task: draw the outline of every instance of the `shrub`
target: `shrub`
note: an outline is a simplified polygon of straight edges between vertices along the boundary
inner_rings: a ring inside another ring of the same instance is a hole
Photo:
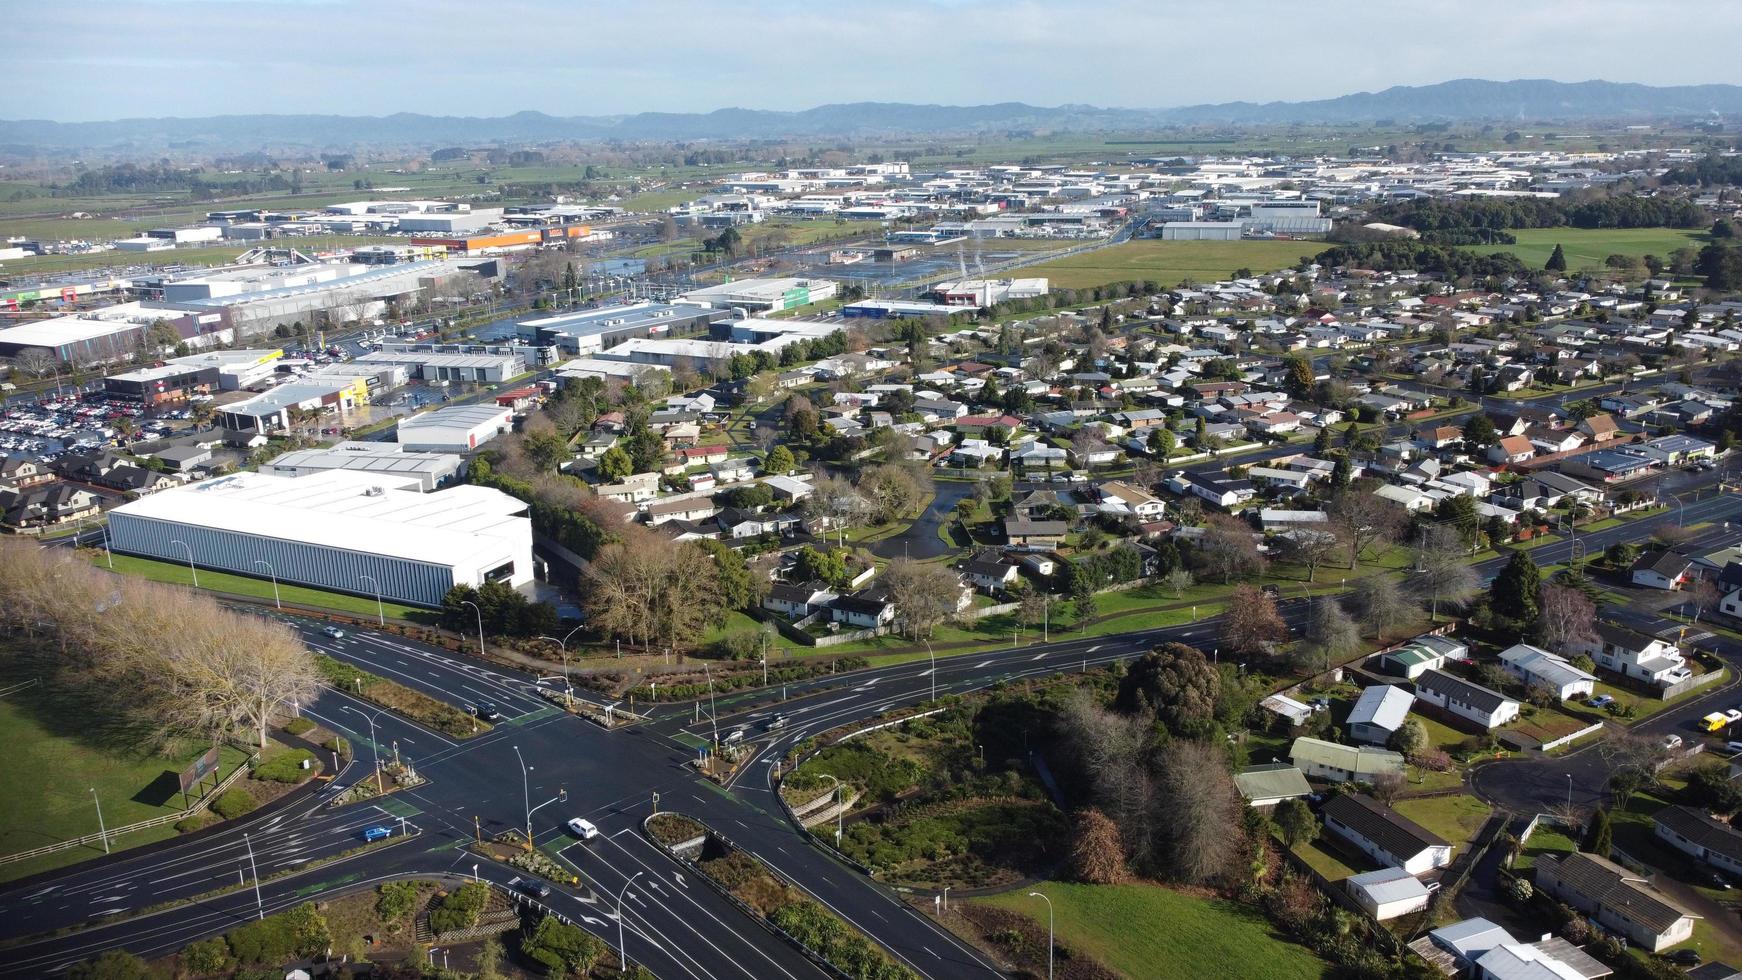
[[[225,791],[211,806],[211,810],[224,819],[234,819],[253,811],[258,806],[258,802],[251,793],[243,787],[235,786]]]
[[[338,753],[342,757],[348,758],[351,754],[351,750],[347,740],[340,736],[335,736],[323,743],[323,746],[330,751]]]
[[[384,883],[378,889],[378,896],[375,909],[377,915],[384,923],[393,923],[405,920],[414,910],[419,886],[414,882],[405,881]]]
[[[314,723],[306,718],[298,717],[286,722],[282,729],[287,733],[296,736],[304,735],[315,727]]]
[[[522,943],[522,952],[551,971],[552,975],[587,975],[604,953],[606,948],[601,941],[577,927],[563,923],[548,915],[541,919],[531,934]]]
[[[197,975],[219,974],[227,970],[233,964],[228,945],[222,937],[214,937],[191,944],[182,951],[180,958],[181,965],[184,970]]]
[[[177,822],[174,826],[178,833],[188,833],[202,829],[216,822],[218,818],[208,811],[203,811],[191,815]]]
[[[297,749],[279,755],[256,766],[253,774],[255,779],[283,783],[299,783],[313,774],[313,770],[301,768],[304,762],[313,762],[313,754],[305,749]]]
[[[465,883],[445,897],[439,905],[429,913],[429,924],[432,931],[439,934],[471,927],[476,924],[487,902],[489,894],[488,886],[480,882]]]
[[[65,973],[69,980],[148,980],[155,975],[143,960],[133,954],[117,950],[74,965]]]

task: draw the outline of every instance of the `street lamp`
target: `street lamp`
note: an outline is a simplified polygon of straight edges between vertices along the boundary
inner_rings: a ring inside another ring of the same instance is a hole
[[[563,676],[565,684],[565,701],[572,701],[572,686],[569,677],[566,655],[566,642],[584,626],[577,626],[561,639],[549,636],[541,636],[540,638],[558,642],[563,666]]]
[[[1054,941],[1053,924],[1054,926],[1053,908],[1049,898],[1040,892],[1030,891],[1027,896],[1039,898],[1046,902],[1049,912],[1049,940],[1048,963],[1048,980],[1053,980]]]
[[[109,842],[107,838],[106,829],[101,812],[100,803],[96,789],[93,787],[90,789],[96,809],[96,813],[99,824],[100,834],[105,850],[106,854],[111,853]]]
[[[625,916],[624,903],[628,889],[635,879],[646,872],[638,871],[630,876],[618,894],[617,899],[619,926],[619,955],[621,972],[627,974],[629,966],[626,953],[624,926],[624,920]]]
[[[469,600],[461,600],[463,605],[471,606],[477,614],[479,649],[479,654],[481,658],[485,655],[484,640],[484,634],[481,614],[481,610],[477,604]]]
[[[282,604],[280,598],[278,582],[276,578],[275,571],[271,563],[263,560],[255,560],[253,564],[265,566],[268,571],[273,583],[275,602],[275,607],[282,611]]]
[[[523,779],[523,792],[526,810],[527,842],[527,849],[531,850],[533,846],[533,837],[529,788],[528,771],[517,745],[514,745],[514,751],[522,769]]]
[[[256,895],[258,919],[264,920],[263,901],[261,897],[257,867],[248,834],[244,834],[243,838],[248,852],[251,871],[254,879],[254,888]]]
[[[378,742],[375,733],[375,720],[385,709],[378,710],[373,717],[347,705],[346,708],[363,717],[369,723],[374,771],[378,795],[384,793],[381,771]]]
[[[385,626],[384,610],[381,591],[378,581],[373,576],[365,575],[358,575],[359,581],[367,581],[372,584],[377,599],[378,611],[378,625]]]
[[[168,543],[182,546],[187,553],[189,566],[192,577],[192,583],[194,588],[198,588],[197,570],[194,563],[193,554],[189,545],[182,541],[177,539],[173,539]]]
[[[711,670],[708,664],[704,663],[704,668],[709,687],[711,730],[715,751],[718,751],[717,712],[713,684],[711,678]]]
[[[1572,805],[1573,783],[1573,778],[1571,773],[1565,773],[1568,784],[1568,809],[1571,810]]]

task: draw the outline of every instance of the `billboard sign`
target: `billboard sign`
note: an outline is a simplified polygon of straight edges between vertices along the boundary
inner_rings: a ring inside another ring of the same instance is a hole
[[[192,788],[200,784],[204,779],[217,771],[219,763],[219,750],[217,746],[213,746],[192,763],[179,777],[181,793],[186,794]]]

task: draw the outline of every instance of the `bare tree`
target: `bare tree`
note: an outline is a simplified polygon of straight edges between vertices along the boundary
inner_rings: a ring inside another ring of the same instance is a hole
[[[1156,790],[1169,819],[1160,822],[1165,867],[1175,878],[1193,884],[1209,884],[1221,881],[1237,869],[1245,848],[1245,835],[1239,831],[1244,805],[1227,768],[1227,755],[1221,747],[1206,742],[1174,740],[1161,750],[1156,767]]]
[[[1335,554],[1342,550],[1343,544],[1337,525],[1332,524],[1325,529],[1310,527],[1297,528],[1286,532],[1281,536],[1283,557],[1286,561],[1304,566],[1307,570],[1309,582],[1316,581],[1317,568],[1330,561]]]
[[[58,361],[51,352],[42,348],[27,348],[10,359],[13,368],[33,378],[41,378],[55,369]]]
[[[1235,588],[1231,594],[1228,609],[1223,618],[1219,636],[1220,641],[1232,654],[1247,656],[1266,652],[1272,644],[1286,638],[1288,634],[1288,627],[1278,612],[1273,598],[1250,585],[1242,585]]]
[[[1308,622],[1300,652],[1309,657],[1322,657],[1327,670],[1333,661],[1338,662],[1360,650],[1362,646],[1359,627],[1334,598],[1324,597],[1315,601]]]
[[[1163,578],[1163,583],[1172,593],[1175,599],[1181,598],[1184,591],[1193,585],[1193,576],[1191,572],[1183,568],[1176,568],[1166,574]]]
[[[1400,507],[1371,493],[1352,488],[1343,491],[1331,501],[1327,509],[1333,523],[1337,525],[1348,548],[1348,568],[1353,569],[1360,557],[1379,544],[1395,541],[1406,522],[1406,516]]]
[[[1434,525],[1425,527],[1416,551],[1417,571],[1407,580],[1411,591],[1430,608],[1430,619],[1436,621],[1439,603],[1460,605],[1479,591],[1480,580],[1474,568],[1469,564],[1465,547],[1454,527]]]
[[[1686,590],[1687,601],[1694,611],[1694,622],[1698,623],[1701,616],[1710,612],[1717,607],[1722,597],[1717,587],[1711,580],[1701,578]]]
[[[1597,611],[1594,602],[1577,589],[1546,583],[1540,590],[1539,617],[1537,622],[1538,640],[1547,648],[1561,654],[1572,654],[1586,642],[1597,639],[1594,627]]]
[[[603,546],[590,564],[588,576],[591,587],[585,597],[591,624],[602,632],[645,645],[675,647],[692,641],[722,614],[723,604],[718,571],[711,555],[691,542],[679,542],[638,526],[622,528],[623,540]]]
[[[1195,551],[1205,574],[1227,583],[1237,576],[1255,574],[1262,570],[1263,562],[1251,529],[1236,517],[1222,514],[1209,514],[1205,520],[1205,531]]]
[[[936,628],[953,619],[959,614],[963,586],[957,575],[944,565],[924,563],[907,559],[896,559],[884,572],[884,583],[896,608],[896,616],[904,631],[915,640],[928,641]]]
[[[1358,580],[1346,601],[1349,611],[1364,628],[1369,636],[1380,637],[1387,636],[1416,619],[1420,613],[1404,596],[1398,584],[1390,578],[1379,575],[1369,575]]]

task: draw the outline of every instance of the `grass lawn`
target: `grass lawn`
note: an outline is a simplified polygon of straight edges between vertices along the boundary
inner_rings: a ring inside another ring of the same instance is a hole
[[[365,616],[377,615],[376,599],[281,583],[278,592],[284,602]],[[187,565],[117,554],[113,558],[115,572],[178,585],[192,585],[192,575]],[[259,598],[269,601],[275,596],[271,579],[259,579],[230,573],[201,569],[199,573],[200,588],[209,590]],[[435,613],[430,610],[385,601],[381,606],[387,617],[424,623],[434,623]],[[102,550],[83,551],[99,567],[108,568],[108,561]]]
[[[1538,827],[1530,836],[1514,865],[1514,871],[1524,871],[1533,867],[1537,857],[1546,854],[1566,854],[1576,850],[1575,842],[1560,828],[1540,823]]]
[[[1022,275],[1046,276],[1054,288],[1086,288],[1118,281],[1152,280],[1169,287],[1181,281],[1213,281],[1227,278],[1238,268],[1248,268],[1257,274],[1294,266],[1302,258],[1324,250],[1324,243],[1305,241],[1243,241],[1229,242],[1140,240],[1102,248],[1077,255],[1024,267]]]
[[[7,792],[0,795],[0,853],[14,853],[98,832],[98,818],[90,789],[95,788],[106,827],[114,828],[182,810],[182,803],[174,775],[200,754],[199,747],[167,757],[139,750],[110,750],[75,737],[78,722],[63,718],[60,708],[31,696],[40,688],[28,688],[0,700],[0,744],[7,745]],[[101,843],[63,850],[40,858],[0,865],[0,880],[9,880],[102,855]],[[130,847],[176,835],[173,823],[111,839],[112,848]],[[221,771],[226,774],[246,757],[241,751],[226,746],[221,752]]]
[[[1469,795],[1395,800],[1393,808],[1399,813],[1455,844],[1463,844],[1471,839],[1487,818],[1492,808],[1487,804]]]
[[[1318,839],[1302,844],[1294,849],[1295,854],[1331,882],[1337,882],[1372,868],[1370,862],[1358,866],[1347,863],[1341,855],[1332,851],[1330,842],[1326,838],[1328,832],[1321,831]]]
[[[1493,246],[1479,245],[1465,248],[1485,254],[1511,251],[1528,267],[1541,269],[1558,243],[1562,246],[1569,272],[1604,268],[1604,261],[1609,255],[1618,254],[1632,256],[1655,255],[1663,259],[1680,247],[1701,248],[1708,240],[1705,231],[1663,228],[1604,229],[1563,228],[1519,229],[1513,232],[1518,244]]]
[[[1137,884],[1104,886],[1048,883],[1035,887],[1052,901],[1058,942],[1090,956],[1111,969],[1135,980],[1187,977],[1240,977],[1244,980],[1293,980],[1323,976],[1327,966],[1304,947],[1278,939],[1260,913],[1234,903],[1187,896],[1158,886]],[[1026,895],[1027,888],[977,901],[1034,916],[1043,926],[1046,921],[1046,905]]]

